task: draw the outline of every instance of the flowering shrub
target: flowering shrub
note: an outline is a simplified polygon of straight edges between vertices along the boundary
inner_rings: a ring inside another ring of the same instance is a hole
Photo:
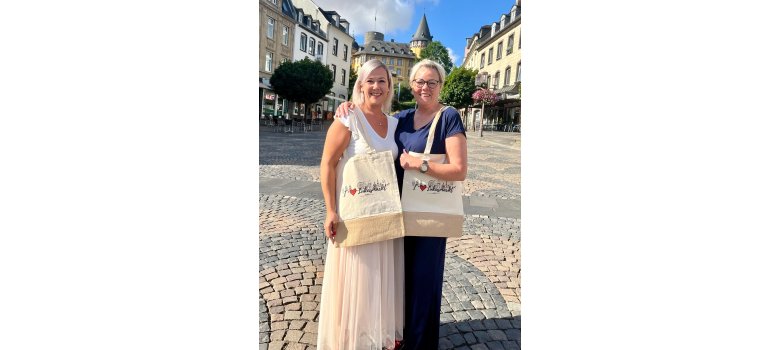
[[[497,94],[490,90],[486,89],[479,89],[472,94],[472,98],[475,104],[480,104],[484,103],[486,105],[491,105],[497,102],[498,98]]]

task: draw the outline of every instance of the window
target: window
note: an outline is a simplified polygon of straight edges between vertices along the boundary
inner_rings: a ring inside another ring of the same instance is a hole
[[[508,55],[512,53],[513,49],[514,38],[514,34],[513,34],[509,36],[507,45],[506,54]]]
[[[486,86],[489,87],[490,87],[490,84],[491,78],[488,74],[486,81]]]
[[[488,54],[488,65],[492,63],[493,59],[493,48],[490,48]]]
[[[332,50],[332,55],[337,56],[338,54],[338,48],[339,42],[337,38],[334,38],[334,44]]]
[[[289,27],[287,26],[283,26],[283,32],[282,30],[283,40],[283,45],[287,46],[289,43]]]
[[[333,77],[333,80],[335,83],[336,79],[336,67],[335,65],[331,65],[331,69]]]
[[[271,52],[267,52],[266,54],[265,69],[268,73],[269,72],[272,70],[273,66],[273,53]]]
[[[501,59],[503,51],[503,42],[501,43],[499,43],[497,47],[496,57],[496,61],[497,60]]]
[[[394,65],[394,58],[390,58],[389,61],[389,65]]]
[[[485,64],[485,53],[482,53],[480,63],[480,68],[483,68]]]
[[[399,78],[401,78],[401,69],[397,68],[396,71],[396,76]]]
[[[269,0],[272,4],[276,5],[277,4],[277,0]]]
[[[341,71],[341,84],[342,86],[346,85],[346,71],[347,70],[343,69]]]
[[[314,55],[315,49],[315,41],[314,37],[310,37],[309,39],[309,43],[308,52],[310,55]]]
[[[521,63],[518,63],[517,67],[516,80],[518,82],[522,81],[521,80]]]
[[[381,60],[383,64],[386,64],[386,57],[382,57]]]
[[[504,86],[510,85],[511,69],[511,67],[507,67],[505,71],[504,84]]]
[[[321,42],[317,44],[317,55],[321,56],[323,55],[324,47],[323,42],[322,44]]]
[[[495,74],[495,78],[493,82],[493,89],[497,89],[500,79],[500,72],[496,72]]]
[[[267,28],[267,38],[272,39],[274,38],[274,33],[275,19],[270,17],[268,17]]]
[[[346,61],[347,61],[348,57],[348,47],[345,43],[343,46],[343,60]]]
[[[307,47],[308,39],[307,35],[305,33],[301,33],[300,40],[300,50],[306,52]]]

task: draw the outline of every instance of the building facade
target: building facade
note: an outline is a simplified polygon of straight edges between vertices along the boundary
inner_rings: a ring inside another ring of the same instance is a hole
[[[479,71],[478,80],[499,95],[499,101],[495,105],[485,108],[485,124],[499,127],[510,130],[514,126],[520,124],[521,47],[521,29],[520,0],[516,0],[508,13],[501,15],[497,22],[482,26],[479,31],[467,39],[463,63],[463,67]],[[469,111],[467,118],[467,124],[472,130],[483,117],[479,115],[480,109],[474,108]]]
[[[424,15],[410,43],[406,43],[396,42],[393,38],[389,41],[385,41],[383,33],[373,31],[367,32],[364,36],[364,42],[362,46],[358,46],[352,57],[352,68],[356,71],[365,62],[372,59],[379,59],[385,64],[394,76],[394,80],[403,85],[408,86],[408,80],[411,69],[420,52],[430,43],[432,39],[425,15]]]
[[[312,106],[312,112],[318,116],[331,117],[340,103],[347,101],[349,86],[349,76],[351,49],[355,39],[349,34],[349,21],[343,18],[335,11],[327,11],[321,8],[311,0],[293,0],[293,4],[312,16],[312,20],[317,20],[326,34],[328,40],[323,57],[323,62],[330,69],[334,76],[334,83],[330,93],[323,98],[319,103]]]
[[[293,59],[294,36],[296,26],[293,8],[290,0],[260,0],[260,9],[259,78],[261,113],[265,115],[281,115],[284,105],[284,101],[280,101],[270,85],[270,78],[275,68],[285,61],[289,61]]]

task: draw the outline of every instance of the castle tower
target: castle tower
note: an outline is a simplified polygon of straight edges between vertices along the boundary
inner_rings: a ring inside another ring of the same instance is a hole
[[[432,41],[432,37],[430,33],[427,21],[425,14],[424,14],[421,20],[416,32],[412,38],[412,40],[410,43],[410,48],[418,58],[420,56],[420,52]]]

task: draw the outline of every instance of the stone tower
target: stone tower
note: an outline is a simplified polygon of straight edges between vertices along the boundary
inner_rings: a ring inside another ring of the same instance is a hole
[[[424,14],[421,20],[416,32],[412,38],[412,40],[410,43],[410,48],[415,55],[419,58],[421,51],[432,41],[432,37],[430,33],[427,21],[425,14]]]

